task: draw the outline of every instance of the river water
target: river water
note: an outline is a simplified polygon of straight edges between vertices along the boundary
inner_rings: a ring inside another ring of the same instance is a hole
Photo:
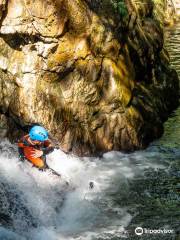
[[[104,154],[102,158],[78,158],[73,156],[69,156],[58,150],[54,151],[48,158],[48,164],[63,175],[61,179],[48,172],[41,172],[36,169],[31,167],[29,163],[18,162],[16,146],[12,145],[7,141],[0,142],[0,240],[100,240],[107,239],[112,240],[129,239],[140,239],[159,240],[157,239],[178,240],[180,217],[180,209],[179,205],[180,199],[179,191],[180,165],[180,107],[172,115],[165,124],[165,132],[161,139],[154,142],[145,150],[135,152],[131,154],[124,154],[120,152],[111,152]],[[170,54],[172,64],[180,76],[180,24],[171,29],[167,29],[166,38],[166,44]],[[141,237],[135,234],[135,228],[142,227],[136,233],[143,233]],[[161,233],[149,233],[153,230],[161,231]],[[71,183],[68,188],[65,181]]]

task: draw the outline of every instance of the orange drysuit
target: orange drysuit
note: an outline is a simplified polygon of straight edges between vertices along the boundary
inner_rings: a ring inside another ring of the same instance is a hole
[[[37,145],[32,145],[32,143],[29,137],[29,135],[25,135],[27,136],[22,137],[18,143],[18,147],[19,153],[21,158],[24,158],[31,162],[33,165],[41,169],[45,168],[46,166],[46,154],[47,154],[53,151],[54,149],[50,140],[47,140]],[[33,157],[34,151],[35,149],[43,151],[43,155],[42,156],[37,158]]]

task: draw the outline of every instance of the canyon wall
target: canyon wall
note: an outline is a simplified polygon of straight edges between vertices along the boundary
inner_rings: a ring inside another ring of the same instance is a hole
[[[0,127],[3,137],[7,136],[12,139],[18,138],[27,125],[39,123],[48,129],[51,135],[60,148],[67,152],[72,152],[78,155],[89,155],[114,150],[130,151],[144,148],[154,139],[160,137],[163,132],[163,123],[178,104],[178,80],[177,73],[170,67],[168,53],[164,47],[163,30],[159,21],[155,16],[154,12],[155,6],[153,2],[144,0],[139,3],[129,0],[124,1],[70,0],[45,1],[41,0],[0,0],[0,116],[1,122]]]

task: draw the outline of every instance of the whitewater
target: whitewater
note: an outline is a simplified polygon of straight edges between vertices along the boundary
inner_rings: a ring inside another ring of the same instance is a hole
[[[12,239],[23,240],[28,239],[39,240],[43,239],[52,240],[59,239],[63,240],[80,239],[98,239],[102,236],[105,240],[109,236],[118,237],[122,236],[126,233],[125,229],[128,225],[133,217],[129,211],[128,206],[120,207],[114,200],[113,195],[121,189],[124,194],[128,193],[128,180],[144,174],[144,170],[148,168],[158,169],[166,167],[160,159],[159,152],[149,151],[141,151],[130,154],[124,154],[120,152],[110,152],[105,154],[100,158],[78,158],[74,156],[66,154],[59,150],[56,150],[48,156],[47,161],[48,165],[63,176],[60,178],[48,172],[43,172],[33,167],[27,162],[22,162],[18,160],[17,147],[7,140],[0,143],[0,179],[5,189],[3,201],[1,208],[12,220],[12,226],[5,228],[0,226],[0,239]],[[67,180],[70,186],[65,185]],[[93,181],[93,187],[89,186]]]

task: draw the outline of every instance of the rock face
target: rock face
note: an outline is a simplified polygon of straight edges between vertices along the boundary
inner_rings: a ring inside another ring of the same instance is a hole
[[[167,7],[166,12],[166,16],[167,22],[171,22],[170,23],[174,20],[174,22],[179,21],[180,17],[180,1],[178,0],[167,0],[166,2],[167,6],[165,7]]]
[[[180,17],[180,4],[179,0],[154,0],[155,7],[154,9],[154,13],[156,17],[162,24],[167,25],[172,25],[178,21],[179,21]]]
[[[0,114],[0,139],[6,137],[6,136],[8,132],[8,127],[7,118],[4,116],[6,115]]]
[[[10,124],[10,136],[14,130],[27,124],[39,123],[46,127],[57,141],[60,147],[67,152],[71,151],[79,155],[86,155],[113,150],[123,150],[127,151],[144,148],[148,143],[162,134],[163,123],[167,118],[169,114],[178,104],[178,78],[176,72],[170,68],[168,55],[163,46],[163,32],[158,22],[153,16],[153,2],[144,0],[139,5],[130,0],[125,1],[69,0],[50,0],[46,1],[40,0],[0,0],[0,107],[1,113],[5,114]]]

